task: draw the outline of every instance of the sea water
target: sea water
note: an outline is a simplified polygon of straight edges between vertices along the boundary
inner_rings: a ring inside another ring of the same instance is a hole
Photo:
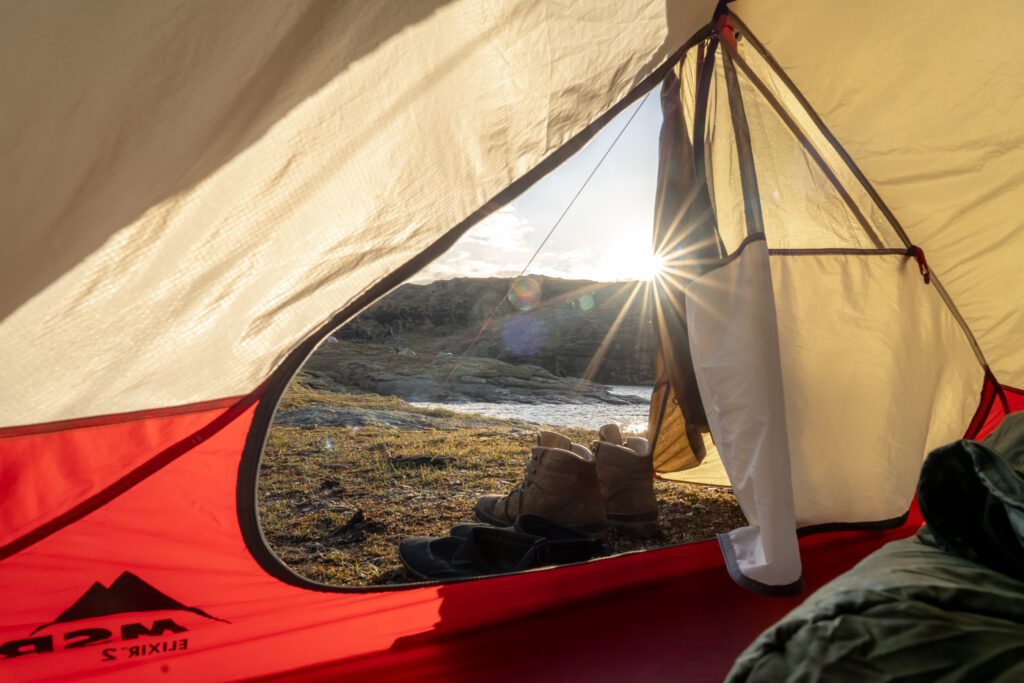
[[[649,406],[645,403],[619,405],[603,404],[561,404],[540,403],[534,404],[473,402],[446,403],[411,402],[418,407],[442,408],[458,412],[473,413],[504,419],[516,419],[546,425],[562,427],[572,427],[595,430],[607,423],[617,423],[626,432],[641,432],[646,429]],[[607,385],[607,391],[616,395],[640,397],[649,402],[653,388],[644,386]]]

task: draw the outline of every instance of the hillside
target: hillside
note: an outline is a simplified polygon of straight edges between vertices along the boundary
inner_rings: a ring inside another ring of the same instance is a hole
[[[652,384],[656,336],[650,323],[651,307],[643,305],[643,284],[631,282],[603,283],[529,275],[517,282],[513,294],[506,298],[511,278],[459,278],[422,285],[405,283],[334,334],[336,338],[347,341],[386,344],[430,354],[443,353],[498,359],[508,363],[538,365],[558,377],[583,377],[617,318],[622,315],[617,331],[610,338],[601,361],[592,368],[588,378],[604,384]],[[476,338],[491,313],[495,317],[483,334]]]

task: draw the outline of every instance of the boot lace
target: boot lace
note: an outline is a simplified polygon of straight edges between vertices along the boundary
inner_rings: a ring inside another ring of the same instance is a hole
[[[535,457],[531,456],[524,473],[523,479],[515,485],[508,495],[512,495],[528,489],[532,486],[537,467],[537,460]]]

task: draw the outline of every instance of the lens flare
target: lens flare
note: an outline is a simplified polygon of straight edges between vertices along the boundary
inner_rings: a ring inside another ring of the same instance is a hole
[[[513,285],[508,294],[509,302],[517,309],[521,311],[528,311],[536,307],[541,302],[541,285],[538,279],[528,277],[524,277],[517,280]]]
[[[525,313],[514,316],[507,321],[503,327],[501,333],[504,344],[507,350],[514,355],[522,357],[533,355],[541,349],[547,337],[547,328],[543,321],[536,317],[536,313],[530,314]]]

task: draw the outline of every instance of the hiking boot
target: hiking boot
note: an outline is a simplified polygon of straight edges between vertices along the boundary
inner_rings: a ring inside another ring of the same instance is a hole
[[[556,523],[587,534],[594,538],[604,538],[607,530],[602,496],[594,457],[586,447],[572,443],[564,435],[543,431],[538,433],[523,481],[505,496],[489,495],[478,499],[475,508],[476,517],[486,523],[498,526],[512,526],[519,515],[530,514],[539,515]]]
[[[647,440],[639,437],[630,437],[624,440],[617,425],[609,424],[599,430],[599,440],[593,446],[608,527],[629,535],[650,538],[661,534],[657,523],[658,509],[653,487],[654,474],[653,463]]]

